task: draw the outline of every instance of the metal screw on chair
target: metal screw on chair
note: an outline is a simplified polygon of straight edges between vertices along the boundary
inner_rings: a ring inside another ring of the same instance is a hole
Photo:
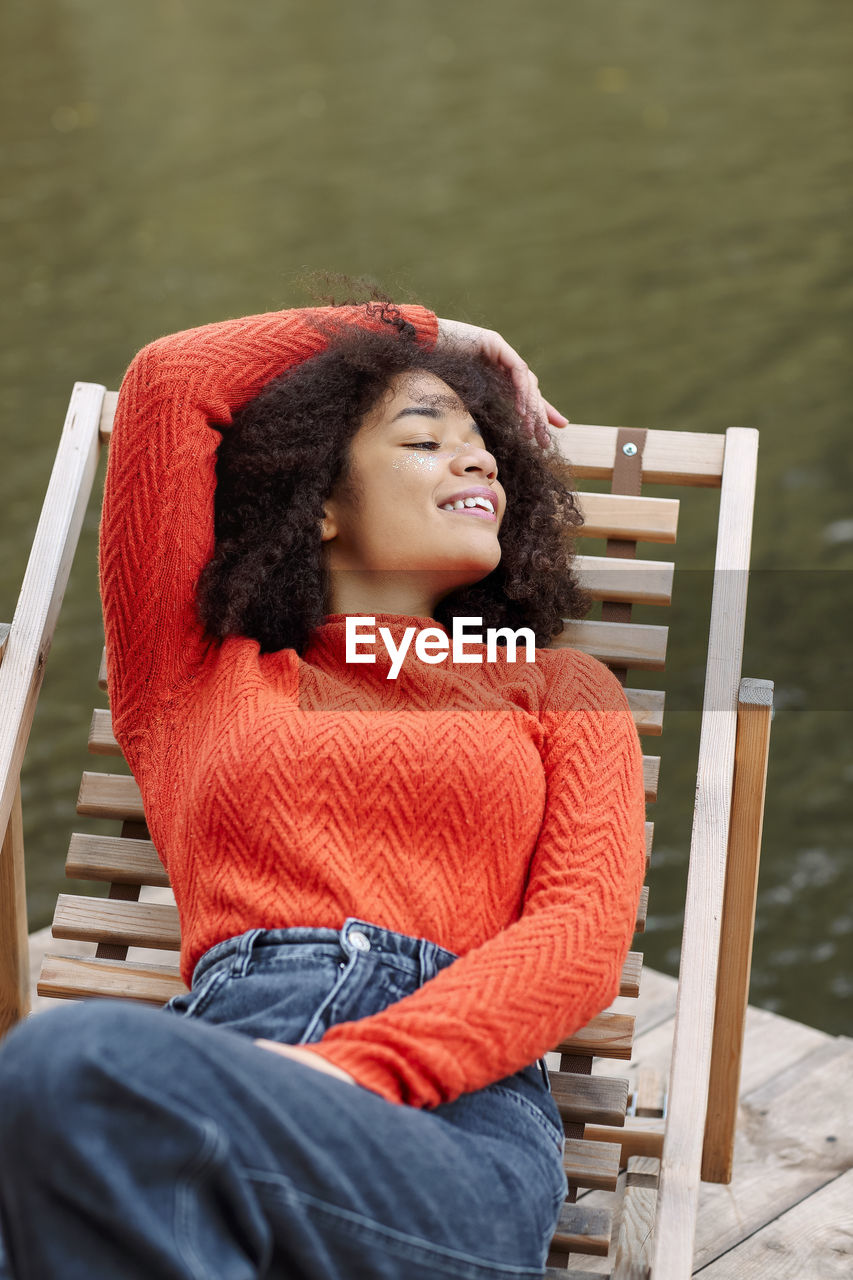
[[[634,456],[638,450],[636,444],[629,442],[623,445],[622,448],[623,453],[627,456]]]

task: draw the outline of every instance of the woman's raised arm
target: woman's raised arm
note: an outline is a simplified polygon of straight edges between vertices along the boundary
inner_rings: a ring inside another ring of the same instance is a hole
[[[214,550],[215,463],[220,431],[229,427],[235,413],[277,375],[325,348],[332,328],[353,323],[380,328],[380,307],[370,305],[281,311],[206,325],[155,340],[135,356],[122,383],[116,411],[105,485],[99,558],[114,732],[134,769],[135,740],[165,703],[192,678],[203,653],[204,636],[195,605],[196,580]],[[422,341],[432,346],[437,336],[437,318],[423,307],[400,307]]]

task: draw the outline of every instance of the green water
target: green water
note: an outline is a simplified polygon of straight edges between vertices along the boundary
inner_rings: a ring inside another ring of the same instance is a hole
[[[548,396],[574,421],[716,432],[734,424],[759,428],[761,441],[744,673],[776,683],[751,1001],[833,1032],[853,1032],[853,754],[850,625],[853,620],[853,433],[850,421],[852,11],[830,0],[599,3],[546,0],[528,5],[390,2],[229,4],[221,0],[152,0],[145,5],[7,0],[0,16],[2,129],[0,374],[0,619],[11,618],[72,381],[89,379],[115,388],[135,350],[157,335],[200,323],[310,301],[298,278],[319,269],[371,275],[395,296],[501,330],[536,368]],[[96,687],[99,636],[93,505],[70,583],[23,774],[30,927],[49,924],[71,829],[94,830],[72,816],[92,705],[105,705]],[[664,737],[642,743],[663,758],[650,887],[649,963],[676,972],[703,671],[700,642],[717,495],[696,491],[684,505],[680,535],[687,568],[679,573]]]

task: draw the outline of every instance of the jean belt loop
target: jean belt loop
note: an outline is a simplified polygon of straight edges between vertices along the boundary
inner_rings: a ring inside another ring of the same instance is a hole
[[[537,1060],[543,1077],[543,1080],[549,1092],[552,1092],[547,1065],[545,1057],[544,1056]]]
[[[417,955],[419,968],[418,979],[419,986],[423,985],[433,976],[434,966],[434,946],[428,939],[420,938]]]
[[[245,932],[239,939],[233,957],[231,969],[231,976],[238,977],[246,977],[251,963],[254,944],[257,938],[264,930],[259,927]]]

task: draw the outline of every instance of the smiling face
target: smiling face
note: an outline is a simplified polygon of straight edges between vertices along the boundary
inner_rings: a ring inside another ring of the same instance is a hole
[[[386,612],[431,616],[438,601],[455,588],[481,580],[499,564],[501,553],[498,534],[506,506],[506,495],[497,478],[497,465],[472,417],[453,390],[433,373],[414,371],[394,375],[387,394],[367,413],[350,446],[350,476],[325,500],[322,538],[333,589],[328,612]],[[475,505],[457,506],[468,497]],[[494,508],[490,513],[480,499]]]

